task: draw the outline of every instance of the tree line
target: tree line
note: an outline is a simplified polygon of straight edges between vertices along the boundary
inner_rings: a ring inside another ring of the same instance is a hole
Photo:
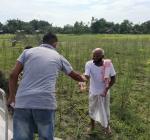
[[[27,22],[22,21],[18,19],[14,19],[6,20],[8,21],[4,24],[3,25],[0,21],[0,34],[6,33],[10,33],[13,34],[17,32],[23,32],[27,34],[44,33],[50,31],[55,33],[70,34],[92,34],[90,33],[97,34],[150,34],[150,20],[142,23],[140,24],[133,24],[131,21],[127,20],[122,21],[119,25],[119,23],[109,22],[107,21],[103,18],[99,19],[92,17],[91,21],[87,23],[87,24],[82,21],[78,22],[77,20],[74,24],[75,25],[70,25],[68,24],[63,27],[53,26],[53,24],[46,21],[41,20],[37,20],[35,19],[31,21]]]

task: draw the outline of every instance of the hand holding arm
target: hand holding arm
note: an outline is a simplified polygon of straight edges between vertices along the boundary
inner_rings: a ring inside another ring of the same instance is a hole
[[[87,81],[89,78],[89,76],[87,75],[83,75],[85,74],[81,75],[87,80],[84,82],[79,82],[78,85],[79,83],[80,92],[86,91],[87,89]]]

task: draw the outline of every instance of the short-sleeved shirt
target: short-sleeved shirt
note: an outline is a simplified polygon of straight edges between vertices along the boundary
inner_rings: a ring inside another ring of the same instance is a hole
[[[85,75],[86,75],[90,76],[90,80],[89,91],[90,94],[95,95],[103,94],[105,89],[105,83],[103,77],[103,71],[104,67],[102,66],[96,66],[93,62],[93,60],[91,60],[87,62],[85,66]],[[110,74],[109,72],[110,77],[113,76],[117,75],[116,74],[115,70],[112,63],[111,62],[110,68],[110,72],[109,70]]]
[[[40,109],[50,109],[55,110],[57,106],[56,102],[55,91],[56,80],[58,76],[59,71],[62,71],[68,75],[73,69],[69,62],[61,55],[51,46],[47,44],[43,44],[38,47],[33,48],[25,50],[23,52],[17,60],[18,61],[23,65],[23,76],[18,88],[16,96],[16,99],[15,108],[19,108]]]

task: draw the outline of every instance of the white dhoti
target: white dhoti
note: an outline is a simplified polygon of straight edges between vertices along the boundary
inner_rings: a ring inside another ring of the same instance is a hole
[[[101,123],[102,126],[106,128],[108,125],[110,118],[110,93],[108,92],[106,96],[107,97],[103,97],[100,95],[90,95],[89,98],[89,116],[94,120]]]

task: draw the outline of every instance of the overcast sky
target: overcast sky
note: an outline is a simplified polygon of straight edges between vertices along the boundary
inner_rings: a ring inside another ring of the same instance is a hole
[[[34,19],[43,20],[50,22],[48,23],[53,23],[54,26],[63,26],[67,24],[71,24],[72,25],[77,21],[82,21],[86,23],[91,20],[92,16],[99,19],[104,18],[108,21],[112,21],[116,23],[121,23],[124,19],[128,19],[134,23],[138,23],[139,24],[145,21],[146,21],[150,20],[150,0],[0,0],[0,22],[5,23],[9,19],[19,19],[25,21],[30,21]]]

